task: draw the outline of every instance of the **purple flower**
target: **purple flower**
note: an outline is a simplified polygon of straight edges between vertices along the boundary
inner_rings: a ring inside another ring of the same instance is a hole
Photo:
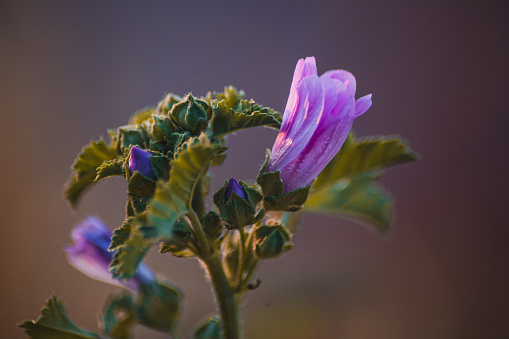
[[[149,178],[156,180],[156,178],[151,166],[150,158],[151,154],[150,152],[143,150],[133,145],[130,150],[129,167],[130,174],[132,175],[134,171],[137,171]]]
[[[298,61],[293,78],[281,128],[273,147],[267,171],[271,172],[280,170],[285,192],[308,186],[334,157],[346,139],[353,124],[353,120],[368,110],[371,105],[371,93],[355,101],[356,83],[355,77],[349,72],[344,70],[332,70],[325,73],[321,76],[317,76],[316,62],[314,57],[310,57]]]
[[[89,216],[73,229],[71,236],[75,243],[64,247],[69,263],[81,272],[94,279],[126,288],[134,291],[138,291],[141,285],[147,285],[155,280],[154,273],[145,265],[141,263],[133,278],[128,281],[124,282],[114,279],[108,269],[108,266],[113,257],[113,253],[108,251],[112,235],[112,233],[106,225],[98,218],[94,216]]]
[[[231,196],[232,192],[235,192],[237,196],[241,197],[242,198],[248,202],[248,198],[244,189],[238,182],[236,179],[232,178],[229,181],[225,191],[225,202],[228,201]]]

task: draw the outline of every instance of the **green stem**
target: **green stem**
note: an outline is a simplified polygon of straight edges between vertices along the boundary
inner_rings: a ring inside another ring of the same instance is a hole
[[[196,237],[197,243],[201,252],[202,256],[208,256],[211,252],[210,246],[200,221],[197,215],[194,211],[188,211],[187,215],[191,224],[191,227]]]
[[[237,270],[236,283],[237,288],[238,290],[241,286],[242,279],[245,260],[246,254],[246,248],[245,244],[246,240],[244,229],[242,227],[238,229],[240,237],[239,259]]]
[[[201,224],[197,216],[194,212],[188,213],[189,220],[195,233],[200,251],[199,257],[205,265],[208,271],[216,297],[222,322],[223,333],[224,339],[240,339],[240,308],[241,294],[236,295],[234,290],[225,274],[221,261],[220,255],[218,251],[212,251],[209,244]]]
[[[240,307],[241,295],[236,295],[225,274],[221,264],[221,260],[217,252],[206,258],[202,258],[208,270],[213,286],[221,317],[224,339],[237,339],[241,338],[240,329]]]

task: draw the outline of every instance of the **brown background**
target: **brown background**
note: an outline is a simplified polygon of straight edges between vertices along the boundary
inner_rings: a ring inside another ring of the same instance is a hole
[[[1,277],[0,331],[5,338],[24,338],[23,332],[14,323],[37,317],[47,297],[55,293],[64,300],[72,317],[79,325],[96,330],[96,314],[113,287],[89,279],[67,264],[60,246],[68,242],[71,227],[90,212],[99,215],[113,228],[123,221],[125,182],[121,179],[105,181],[88,193],[77,211],[72,211],[62,196],[62,187],[68,178],[70,165],[83,145],[105,134],[106,129],[125,124],[133,111],[157,102],[166,92],[203,94],[209,89],[219,90],[232,83],[259,102],[281,110],[285,104],[296,59],[314,54],[320,73],[337,67],[351,70],[358,79],[358,96],[373,93],[374,106],[353,125],[358,135],[401,133],[422,156],[421,161],[389,170],[383,181],[396,197],[397,219],[388,237],[382,238],[354,223],[323,216],[306,215],[294,249],[282,258],[265,263],[259,275],[263,284],[247,298],[245,313],[247,338],[346,338],[350,339],[503,338],[509,332],[507,249],[507,110],[509,43],[508,8],[495,1],[313,1],[204,2],[162,1],[131,2],[127,1],[0,1],[0,97],[1,103],[0,146],[1,228],[0,267]],[[211,292],[195,259],[178,259],[152,252],[146,261],[161,276],[183,287],[186,303],[181,324],[186,335],[197,321],[213,312]],[[215,188],[227,178],[253,179],[263,159],[264,149],[271,146],[277,133],[263,128],[230,137],[231,150],[225,166],[214,171]],[[158,338],[162,335],[138,328],[138,338]]]

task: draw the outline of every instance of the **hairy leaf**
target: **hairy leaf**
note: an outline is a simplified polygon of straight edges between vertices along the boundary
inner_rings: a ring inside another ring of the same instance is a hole
[[[136,218],[132,217],[128,217],[124,222],[121,227],[120,227],[113,232],[113,236],[112,236],[110,245],[108,249],[109,251],[113,251],[117,249],[127,241],[131,233],[131,224],[134,220]]]
[[[154,112],[154,108],[152,107],[146,107],[146,108],[139,110],[133,114],[129,120],[129,124],[132,125],[142,124],[144,122],[150,119],[152,116]]]
[[[189,140],[177,155],[176,159],[172,160],[170,166],[170,179],[167,183],[158,182],[156,188],[154,196],[148,208],[148,216],[149,224],[156,230],[152,234],[157,234],[159,238],[171,238],[172,234],[172,227],[181,215],[185,213],[191,208],[192,198],[195,191],[195,186],[200,184],[201,179],[206,173],[218,149],[218,145],[212,144],[206,136],[202,135],[201,137]]]
[[[317,192],[310,197],[304,206],[304,211],[307,211],[330,214],[337,214],[348,217],[352,217],[358,220],[366,222],[380,232],[384,232],[389,229],[392,215],[392,199],[388,192],[376,182],[377,176],[371,173],[367,173],[348,180],[342,180],[327,188]]]
[[[41,316],[35,321],[26,321],[18,325],[19,327],[23,328],[29,337],[35,339],[80,339],[101,338],[98,334],[80,328],[75,325],[68,316],[62,302],[55,297],[57,296],[53,296],[47,300],[47,304],[41,311]]]
[[[118,246],[109,267],[110,271],[115,278],[122,280],[126,280],[131,278],[135,274],[136,270],[144,257],[150,248],[152,244],[145,241],[142,234],[136,231],[131,231],[131,232],[128,238],[122,243],[124,244]]]
[[[75,206],[80,196],[95,180],[97,176],[99,167],[104,163],[110,161],[115,160],[118,156],[113,147],[107,145],[103,139],[99,141],[94,141],[85,147],[84,147],[73,165],[73,172],[69,181],[66,187],[66,196],[70,203]]]
[[[229,103],[225,98],[213,106],[213,116],[211,122],[211,128],[212,136],[217,137],[242,129],[253,127],[264,126],[279,129],[281,124],[281,119],[279,113],[267,108],[255,104],[255,101],[240,101],[236,108],[231,108]]]
[[[120,156],[115,159],[106,161],[101,164],[97,169],[97,174],[94,181],[98,181],[107,177],[125,175],[123,165],[126,159],[122,156]]]
[[[379,136],[359,139],[356,139],[352,131],[341,149],[333,159],[320,174],[314,184],[314,189],[317,190],[324,188],[342,179],[349,178],[361,174],[378,170],[401,163],[412,161],[416,159],[416,153],[408,147],[405,141],[396,136],[387,136],[383,137]]]

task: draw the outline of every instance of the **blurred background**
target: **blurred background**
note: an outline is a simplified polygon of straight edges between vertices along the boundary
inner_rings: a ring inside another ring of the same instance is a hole
[[[1,223],[0,278],[0,331],[3,338],[25,338],[15,323],[38,317],[47,297],[54,293],[63,299],[72,319],[80,326],[96,331],[96,315],[114,288],[88,278],[67,264],[61,247],[70,241],[70,229],[85,216],[94,212],[115,229],[123,222],[126,185],[122,178],[106,180],[87,193],[75,212],[63,198],[63,186],[69,177],[71,164],[85,143],[106,135],[106,130],[125,124],[134,111],[157,102],[167,93],[204,95],[208,90],[221,91],[225,85],[233,84],[260,103],[283,111],[297,59],[312,55],[317,58],[319,74],[338,67],[352,71],[358,79],[358,97],[373,92],[373,107],[353,124],[358,136],[400,133],[421,156],[420,161],[390,169],[382,181],[395,197],[397,214],[391,233],[383,238],[355,223],[325,216],[305,215],[293,250],[281,258],[265,263],[258,275],[263,284],[248,295],[245,306],[245,332],[247,338],[346,338],[350,339],[505,338],[509,330],[509,297],[507,197],[507,96],[509,92],[509,11],[503,1],[260,1],[254,2],[114,1],[0,1],[0,97],[2,122],[0,126],[0,217]],[[179,259],[152,251],[146,260],[159,276],[180,286],[186,295],[181,330],[189,337],[195,324],[214,312],[212,294],[195,259]],[[214,169],[214,189],[230,178],[253,180],[277,132],[261,128],[236,134],[229,139],[230,151],[224,167]],[[161,334],[137,327],[137,338],[164,338]]]

